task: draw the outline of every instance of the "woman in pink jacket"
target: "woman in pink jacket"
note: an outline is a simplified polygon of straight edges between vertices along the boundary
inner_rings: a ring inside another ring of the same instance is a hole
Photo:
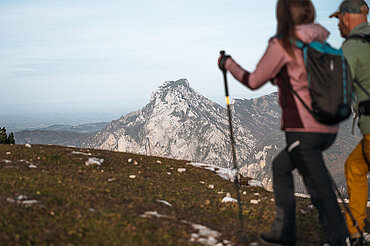
[[[279,0],[277,4],[277,35],[269,41],[267,49],[258,64],[254,72],[248,72],[237,64],[230,56],[224,55],[219,58],[219,67],[224,70],[230,71],[235,78],[249,88],[253,90],[259,88],[270,80],[279,87],[279,103],[282,109],[281,128],[285,131],[287,146],[272,162],[274,191],[276,206],[276,217],[270,231],[262,233],[261,241],[265,243],[274,243],[274,245],[295,245],[296,241],[294,188],[292,172],[296,167],[302,176],[313,203],[319,211],[320,220],[327,233],[328,240],[331,245],[346,245],[345,241],[348,234],[344,219],[337,203],[336,196],[332,188],[331,179],[322,157],[322,152],[334,142],[339,126],[329,126],[317,122],[296,96],[291,91],[288,84],[294,89],[307,105],[312,105],[308,86],[307,75],[301,50],[292,45],[297,38],[306,44],[315,41],[324,43],[330,33],[318,24],[314,24],[315,14],[314,6],[310,0]]]

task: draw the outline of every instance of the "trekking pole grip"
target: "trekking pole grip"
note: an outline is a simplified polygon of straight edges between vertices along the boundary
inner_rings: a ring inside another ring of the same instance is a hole
[[[220,68],[223,74],[224,80],[225,93],[226,95],[227,103],[229,106],[229,92],[228,87],[227,76],[227,72],[224,68],[223,70],[220,66]],[[223,50],[221,50],[220,53],[221,57],[225,55],[227,53]]]

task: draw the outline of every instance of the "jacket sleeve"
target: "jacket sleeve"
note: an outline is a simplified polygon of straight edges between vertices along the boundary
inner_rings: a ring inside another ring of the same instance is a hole
[[[257,65],[255,71],[251,73],[241,67],[231,58],[228,59],[225,64],[225,68],[230,71],[235,78],[246,86],[253,90],[257,89],[263,85],[268,81],[275,78],[280,70],[286,65],[290,58],[285,51],[277,39],[271,39],[267,48],[263,56]]]
[[[345,57],[349,65],[351,73],[352,79],[354,80],[358,79],[357,76],[357,69],[356,69],[358,66],[357,61],[357,57],[359,57],[358,53],[360,50],[358,44],[362,41],[352,40],[348,40],[343,44],[342,49]]]

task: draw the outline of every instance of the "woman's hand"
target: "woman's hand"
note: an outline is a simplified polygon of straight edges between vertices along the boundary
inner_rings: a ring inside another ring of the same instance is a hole
[[[221,54],[218,60],[218,66],[222,71],[226,71],[227,69],[225,67],[226,60],[229,58],[231,58],[231,56],[227,55],[226,55],[225,51],[221,51],[220,54]]]

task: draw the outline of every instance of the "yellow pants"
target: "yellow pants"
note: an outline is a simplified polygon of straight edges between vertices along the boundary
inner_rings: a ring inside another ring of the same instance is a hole
[[[367,174],[369,171],[369,167],[364,157],[364,153],[367,158],[370,162],[370,134],[365,134],[360,142],[349,156],[345,164],[345,175],[347,183],[347,192],[349,199],[349,208],[354,217],[358,223],[361,230],[363,231],[365,224],[367,203],[368,197],[368,193]],[[358,237],[360,236],[350,217],[348,212],[346,216],[347,226],[351,237]]]

